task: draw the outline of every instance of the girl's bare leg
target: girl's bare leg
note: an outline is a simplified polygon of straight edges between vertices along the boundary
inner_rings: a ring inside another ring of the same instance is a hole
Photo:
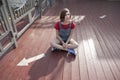
[[[66,50],[65,47],[64,49],[62,45],[61,45],[59,40],[57,39],[55,39],[55,40],[51,42],[51,46],[58,49],[62,50]]]
[[[74,49],[78,47],[79,46],[77,42],[73,39],[71,39],[69,45],[68,43],[68,48],[70,48]]]

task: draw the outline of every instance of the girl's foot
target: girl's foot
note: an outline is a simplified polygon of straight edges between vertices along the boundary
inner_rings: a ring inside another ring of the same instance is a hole
[[[57,48],[52,47],[51,50],[53,52],[57,50]]]
[[[70,48],[67,49],[68,54],[71,54],[76,55],[77,53],[74,49]]]

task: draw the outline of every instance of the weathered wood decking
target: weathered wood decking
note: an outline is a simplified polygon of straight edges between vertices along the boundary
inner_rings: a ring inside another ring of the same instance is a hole
[[[31,26],[21,37],[18,41],[18,47],[10,52],[5,54],[0,60],[0,80],[120,80],[120,21],[120,9],[119,11],[120,6],[120,2],[95,1],[84,1],[70,0],[67,2],[60,2],[64,0],[60,0],[59,4],[48,10],[48,11],[41,19],[37,19]],[[55,31],[53,27],[54,23],[58,20],[59,12],[63,7],[67,7],[70,9],[74,19],[76,20],[76,26],[75,32],[73,37],[79,44],[79,46],[77,50],[78,54],[76,57],[72,56],[67,56],[67,52],[58,51],[54,52],[54,53],[50,51],[50,43],[55,37]],[[40,55],[43,53],[46,55],[40,59],[36,61],[30,62],[28,66],[17,66],[18,63],[24,58],[29,59],[38,55]],[[81,22],[79,24],[78,21],[80,18]]]

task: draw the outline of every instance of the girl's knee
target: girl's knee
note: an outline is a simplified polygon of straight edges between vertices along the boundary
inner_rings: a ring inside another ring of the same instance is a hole
[[[79,45],[79,44],[77,42],[76,47],[77,49]]]
[[[79,45],[76,41],[74,44],[75,48],[78,48]]]
[[[53,41],[49,43],[51,44],[49,45],[54,46],[54,42]]]

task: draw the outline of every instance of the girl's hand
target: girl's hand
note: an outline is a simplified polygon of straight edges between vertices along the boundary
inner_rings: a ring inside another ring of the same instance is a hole
[[[66,48],[66,44],[64,43],[62,44],[63,48]]]
[[[68,48],[68,44],[64,43],[63,44],[63,48],[67,49]]]

